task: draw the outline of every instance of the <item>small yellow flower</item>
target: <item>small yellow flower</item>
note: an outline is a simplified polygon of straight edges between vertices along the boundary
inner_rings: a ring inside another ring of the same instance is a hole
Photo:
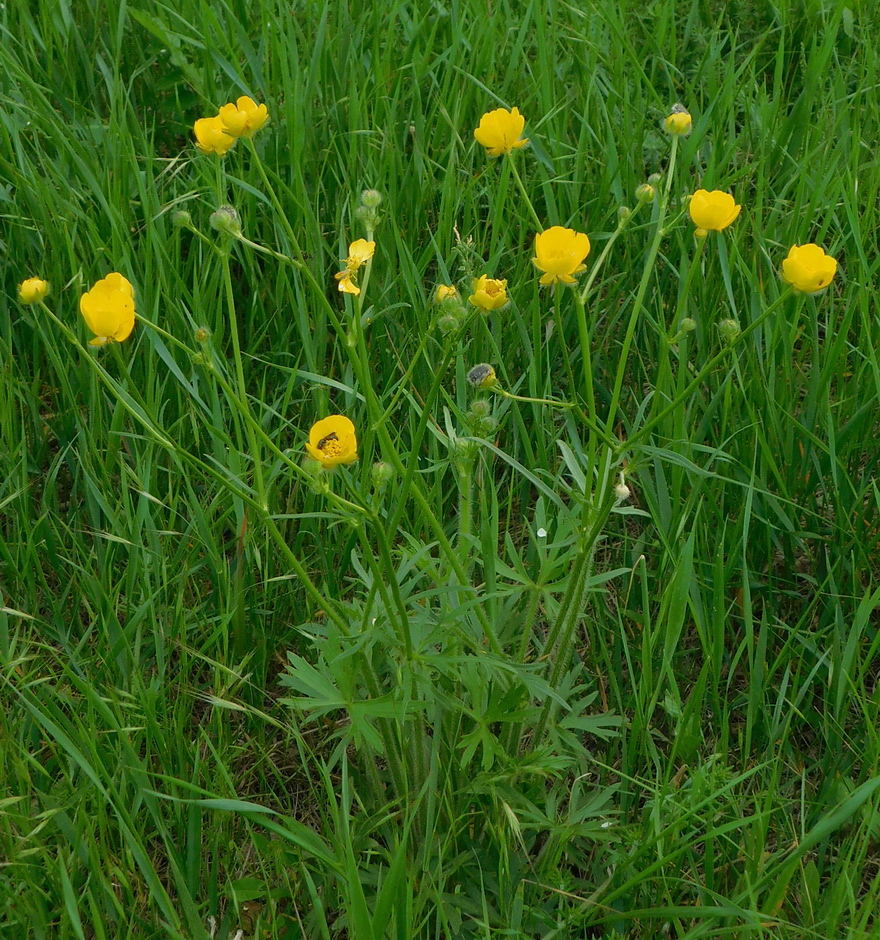
[[[226,133],[223,122],[218,114],[217,116],[198,119],[194,125],[194,131],[197,146],[202,153],[209,154],[214,153],[223,157],[235,143],[235,138]]]
[[[671,113],[665,118],[663,125],[666,132],[674,136],[686,136],[691,133],[693,121],[690,113],[680,104],[675,104],[672,109]]]
[[[474,136],[478,143],[486,148],[488,156],[497,157],[527,145],[528,138],[520,139],[525,123],[524,117],[515,106],[511,111],[501,108],[483,114],[478,127],[474,132]]]
[[[368,241],[362,238],[351,243],[349,247],[349,256],[345,259],[341,259],[346,265],[349,270],[356,271],[363,265],[373,257],[375,250],[375,241]]]
[[[29,278],[22,282],[19,287],[18,295],[21,302],[28,305],[41,301],[47,296],[49,288],[48,282],[39,278]]]
[[[249,96],[242,96],[234,103],[228,103],[220,108],[218,116],[222,122],[224,133],[234,138],[243,137],[250,138],[267,123],[269,117],[267,108],[265,104],[258,105]]]
[[[587,235],[561,226],[554,226],[535,236],[535,257],[531,259],[535,267],[544,272],[540,280],[541,285],[552,285],[557,283],[575,284],[575,275],[582,272],[587,268],[583,262],[592,248]]]
[[[816,244],[809,243],[801,246],[795,245],[791,247],[787,257],[782,264],[782,278],[798,291],[814,293],[828,286],[834,277],[837,267],[837,261]]]
[[[351,464],[357,460],[357,442],[354,425],[347,417],[340,415],[331,415],[313,424],[306,447],[311,457],[320,463],[324,469],[331,469],[340,464]]]
[[[452,285],[447,285],[439,284],[436,290],[435,297],[435,303],[439,304],[448,299],[453,299],[458,297],[458,291],[456,286]]]
[[[733,196],[722,191],[714,191],[710,192],[700,189],[694,193],[690,200],[689,207],[689,213],[692,220],[697,227],[696,234],[699,237],[705,236],[709,230],[716,231],[721,231],[730,225],[739,216],[742,206],[735,203]]]
[[[493,279],[484,274],[478,278],[473,279],[473,293],[469,298],[469,303],[487,313],[495,309],[499,309],[507,304],[509,299],[507,295],[507,280]]]
[[[88,327],[95,335],[95,339],[88,341],[91,346],[102,346],[114,341],[123,341],[131,334],[135,323],[134,291],[130,282],[120,274],[114,272],[97,282],[90,291],[82,295],[80,301],[80,310]]]
[[[338,291],[355,296],[359,295],[361,291],[355,280],[355,273],[351,270],[347,268],[335,274],[335,278],[339,281],[338,286]]]

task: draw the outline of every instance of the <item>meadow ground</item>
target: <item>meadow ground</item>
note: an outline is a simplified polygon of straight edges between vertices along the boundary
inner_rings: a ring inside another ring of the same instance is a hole
[[[46,940],[257,938],[866,938],[880,936],[880,702],[878,422],[878,16],[869,0],[622,0],[618,2],[235,0],[6,0],[0,9],[0,936]],[[267,106],[268,122],[232,106],[243,95]],[[836,264],[796,250],[816,243]]]

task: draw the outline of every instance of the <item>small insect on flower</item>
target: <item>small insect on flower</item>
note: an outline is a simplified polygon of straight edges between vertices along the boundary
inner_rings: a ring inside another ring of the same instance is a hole
[[[80,309],[87,326],[96,337],[88,342],[90,346],[103,346],[115,341],[122,342],[132,333],[135,323],[134,291],[131,283],[121,274],[114,272],[95,283],[91,290],[82,295],[80,301]]]
[[[695,233],[696,237],[705,237],[709,231],[721,231],[728,227],[739,216],[742,206],[736,203],[733,196],[723,191],[708,191],[701,189],[695,192],[691,197],[688,208],[691,219],[697,227]]]
[[[483,114],[478,127],[474,131],[474,136],[478,143],[486,148],[488,157],[497,157],[528,145],[528,138],[521,138],[525,123],[524,117],[515,106],[511,111],[501,108]]]
[[[477,388],[486,389],[494,387],[497,383],[497,376],[495,370],[490,364],[484,363],[480,363],[469,370],[466,377],[469,384]]]
[[[822,248],[812,242],[801,246],[795,245],[791,247],[787,257],[782,264],[782,278],[799,292],[814,293],[827,287],[834,278],[837,268],[837,260],[826,254]]]
[[[693,123],[691,115],[683,105],[676,103],[672,108],[670,114],[664,119],[663,126],[666,132],[673,136],[687,136],[691,132]]]
[[[487,313],[505,306],[509,300],[507,293],[507,280],[490,278],[485,274],[473,279],[473,294],[469,296],[469,302],[474,306]]]
[[[247,96],[242,96],[234,103],[228,103],[219,109],[218,116],[222,123],[224,133],[234,138],[242,137],[250,138],[267,123],[269,116],[266,104],[257,105],[255,101]]]
[[[354,425],[347,417],[340,415],[331,415],[313,424],[305,446],[310,456],[320,463],[323,469],[331,469],[341,464],[350,464],[358,460],[356,435]]]
[[[223,156],[233,147],[236,141],[234,137],[226,133],[224,125],[218,114],[217,116],[198,119],[194,125],[194,132],[197,146],[202,153]]]
[[[581,273],[587,268],[583,261],[592,249],[587,235],[561,226],[554,226],[535,236],[535,256],[531,261],[543,274],[539,280],[540,285],[569,284],[576,283],[574,275]]]
[[[39,278],[28,278],[19,285],[18,296],[21,303],[28,305],[41,301],[47,296],[49,289],[49,285],[47,281]]]

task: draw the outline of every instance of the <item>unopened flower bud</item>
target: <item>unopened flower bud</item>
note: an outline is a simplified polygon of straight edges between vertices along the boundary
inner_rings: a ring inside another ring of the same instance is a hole
[[[690,113],[680,104],[675,104],[672,108],[670,113],[664,120],[663,125],[666,132],[673,136],[687,136],[691,131],[693,123]]]
[[[696,323],[691,317],[683,318],[679,325],[680,332],[687,333],[694,331],[696,328]]]
[[[373,464],[371,471],[372,480],[373,484],[376,489],[381,489],[394,477],[394,469],[389,463],[379,461]]]
[[[474,418],[484,418],[490,415],[492,410],[492,404],[490,400],[486,399],[478,399],[472,403],[470,411]]]
[[[632,210],[628,207],[624,205],[620,205],[617,211],[619,225],[620,224],[626,223],[632,215]]]
[[[736,319],[728,318],[721,321],[718,325],[719,330],[724,340],[728,343],[734,342],[741,332],[741,328],[739,323]]]
[[[49,289],[49,285],[47,281],[39,278],[28,278],[19,285],[18,295],[20,300],[23,304],[28,305],[42,301],[47,296]]]
[[[230,237],[236,237],[240,236],[242,232],[240,218],[235,208],[230,205],[223,205],[210,215],[210,223],[211,227],[221,234]]]
[[[195,330],[195,338],[198,343],[203,345],[209,342],[211,337],[211,333],[209,329],[205,327],[200,327]]]
[[[382,202],[382,196],[380,192],[374,189],[367,189],[362,192],[361,197],[361,201],[362,205],[368,208],[377,208]]]
[[[434,301],[439,304],[448,299],[453,299],[459,297],[457,286],[440,284],[436,289]]]
[[[650,174],[647,181],[649,185],[656,187],[662,179],[662,175],[657,172]]]
[[[644,183],[636,188],[635,193],[636,199],[641,203],[651,202],[655,196],[655,187],[648,183]]]
[[[180,209],[173,212],[171,216],[171,220],[174,227],[180,228],[184,227],[188,227],[192,225],[192,218],[190,212],[184,209]]]
[[[459,318],[451,314],[446,314],[438,320],[438,327],[444,335],[448,335],[457,331],[460,326],[460,322]]]
[[[467,374],[467,379],[468,383],[477,388],[485,389],[492,388],[497,382],[497,377],[494,369],[490,364],[482,363],[471,368]]]

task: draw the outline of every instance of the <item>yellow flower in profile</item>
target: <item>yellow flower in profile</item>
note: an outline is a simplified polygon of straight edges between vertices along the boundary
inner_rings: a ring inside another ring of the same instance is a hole
[[[123,341],[131,334],[135,323],[135,311],[133,287],[129,281],[120,274],[114,272],[95,283],[91,290],[81,296],[80,309],[87,326],[95,335],[95,339],[88,341],[91,346],[102,346],[114,341]]]
[[[357,442],[354,425],[347,417],[340,415],[331,415],[313,424],[305,446],[310,456],[320,463],[324,469],[331,469],[340,464],[351,464],[357,460]]]
[[[265,104],[257,105],[255,101],[247,96],[242,96],[234,103],[228,103],[219,109],[218,116],[222,123],[224,132],[234,138],[243,137],[250,138],[267,123],[269,117],[267,108]]]
[[[19,285],[18,295],[21,302],[28,305],[41,301],[47,296],[49,288],[48,282],[39,278],[28,278]]]
[[[575,284],[575,275],[585,270],[586,266],[583,262],[592,248],[587,235],[561,226],[554,226],[535,236],[535,257],[531,259],[536,268],[544,272],[540,279],[541,285],[552,285],[558,283]]]
[[[486,148],[488,156],[497,157],[527,145],[528,138],[520,139],[525,125],[525,119],[515,106],[511,111],[501,108],[483,114],[478,127],[474,132],[474,136],[478,143]]]
[[[439,304],[448,299],[453,299],[458,297],[458,291],[456,286],[452,285],[445,285],[441,284],[437,287],[434,299],[435,303]]]
[[[226,133],[223,122],[218,114],[217,116],[198,119],[194,125],[194,131],[197,147],[205,154],[213,153],[223,157],[235,143],[235,138]]]
[[[736,203],[732,195],[722,191],[715,191],[709,192],[701,188],[693,194],[689,203],[689,214],[697,229],[695,234],[699,237],[705,236],[709,230],[716,231],[721,231],[730,225],[739,216],[742,206]]]
[[[356,240],[349,245],[349,253],[347,258],[340,259],[346,266],[344,270],[335,274],[335,279],[339,281],[338,288],[340,292],[346,293],[356,296],[360,294],[360,289],[356,283],[355,276],[360,267],[367,263],[373,257],[375,250],[375,242],[361,238]]]
[[[693,123],[691,114],[680,104],[675,104],[672,109],[670,114],[664,120],[663,125],[666,132],[674,136],[687,136],[691,132]]]
[[[836,273],[837,261],[816,244],[809,243],[801,246],[795,245],[791,247],[787,257],[782,264],[782,278],[799,292],[813,293],[821,290],[830,284]]]
[[[493,310],[498,309],[506,305],[509,299],[507,295],[507,280],[493,279],[484,274],[478,278],[473,279],[473,293],[468,299],[471,304],[487,313]]]

